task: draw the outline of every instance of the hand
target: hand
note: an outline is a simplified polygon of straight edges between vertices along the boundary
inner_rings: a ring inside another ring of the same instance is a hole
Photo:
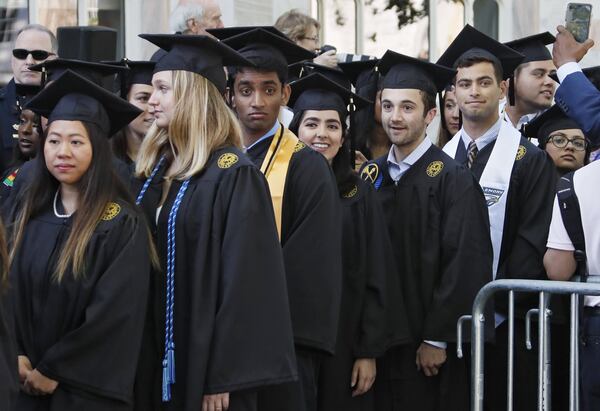
[[[42,374],[35,368],[34,370],[30,372],[24,384],[24,388],[25,392],[31,395],[46,395],[53,394],[56,389],[58,385],[58,382],[46,377]]]
[[[416,361],[417,369],[423,371],[426,376],[435,376],[438,374],[439,370],[446,360],[446,350],[423,342],[418,349],[416,355]]]
[[[358,172],[364,163],[368,161],[368,160],[360,151],[356,150],[355,153],[355,171],[357,171]]]
[[[314,59],[313,60],[314,63],[329,67],[336,67],[338,62],[337,59],[336,54],[336,50],[330,50],[318,56]]]
[[[353,388],[352,397],[355,397],[363,394],[370,390],[375,380],[376,374],[376,360],[371,358],[367,358],[365,359],[359,359],[355,360],[352,372],[351,383],[351,387]]]
[[[569,62],[579,62],[586,54],[590,48],[594,46],[594,41],[590,39],[585,40],[585,42],[581,43],[577,42],[573,36],[564,26],[561,25],[557,27],[558,32],[552,51],[554,64],[558,68]]]
[[[229,393],[223,393],[221,394],[205,395],[203,399],[202,411],[226,411],[229,406]]]
[[[33,370],[33,368],[30,361],[28,357],[20,355],[19,357],[18,355],[18,364],[19,380],[21,384],[24,384],[26,380],[29,375]]]

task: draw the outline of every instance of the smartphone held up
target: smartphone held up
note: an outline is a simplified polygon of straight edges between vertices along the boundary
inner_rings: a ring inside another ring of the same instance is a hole
[[[582,43],[589,37],[591,18],[592,5],[587,3],[570,3],[567,5],[566,18],[566,28],[574,37],[577,42]]]

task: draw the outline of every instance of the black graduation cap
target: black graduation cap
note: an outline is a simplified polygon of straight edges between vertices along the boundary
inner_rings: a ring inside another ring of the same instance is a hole
[[[480,56],[500,64],[503,70],[503,78],[505,79],[511,76],[518,65],[520,65],[524,57],[522,54],[488,36],[467,24],[442,55],[436,63],[448,67],[455,67],[456,63],[461,57]]]
[[[136,107],[100,86],[70,70],[65,70],[56,80],[49,84],[36,96],[29,101],[25,107],[40,115],[48,118],[49,123],[55,120],[76,120],[89,122],[96,125],[109,137],[128,124],[143,112]]]
[[[223,67],[227,65],[253,66],[253,64],[234,50],[211,36],[203,35],[159,34],[140,34],[140,36],[168,52],[156,62],[154,73],[169,70],[180,70],[194,72],[204,77],[210,81],[223,93],[226,88],[226,77]]]
[[[247,66],[276,71],[283,79],[287,78],[288,72],[288,66],[298,62],[315,58],[315,54],[309,51],[287,39],[275,34],[271,31],[264,28],[255,28],[224,40],[222,42],[239,51],[239,53],[254,64],[232,64],[232,66],[242,67]]]
[[[346,75],[352,84],[358,89],[357,83],[359,82],[359,78],[366,73],[372,73],[375,69],[380,60],[378,59],[369,59],[371,60],[366,60],[350,62],[340,62],[338,66]]]
[[[102,85],[104,78],[110,76],[127,71],[127,67],[72,59],[57,58],[52,60],[47,60],[41,63],[29,67],[30,70],[35,71],[42,72],[42,84],[55,80],[68,69],[88,79],[98,85]]]
[[[381,88],[402,89],[418,89],[433,95],[443,90],[456,74],[456,70],[437,64],[432,63],[407,56],[388,50],[381,59],[378,65],[378,69],[383,77]]]
[[[552,60],[552,56],[546,45],[552,44],[557,40],[549,31],[545,32],[504,43],[507,46],[524,55],[525,57],[520,64],[522,64],[534,61],[539,61]]]
[[[121,97],[126,98],[128,92],[133,84],[139,84],[152,85],[152,78],[154,69],[156,62],[150,61],[134,61],[126,59],[123,59],[119,61],[105,61],[102,63],[121,66],[129,68],[128,72],[119,74],[120,88]]]
[[[344,87],[320,73],[316,72],[290,83],[291,91],[291,95],[288,104],[295,112],[307,110],[335,110],[341,113],[357,110],[371,103],[367,100],[360,97],[348,89]]]
[[[312,73],[319,73],[347,89],[351,89],[352,85],[350,81],[347,77],[344,71],[337,67],[331,67],[318,64],[311,61],[302,62],[293,64],[288,67],[289,71],[289,79],[300,79]]]
[[[583,74],[593,83],[596,88],[600,90],[600,66],[595,66],[591,67],[582,69]],[[555,72],[554,74],[550,75],[551,78],[558,83],[560,83],[558,76]]]
[[[557,130],[574,129],[581,129],[580,125],[565,114],[559,106],[555,104],[543,113],[525,125],[523,133],[526,137],[539,139],[538,140],[540,148],[544,148],[548,140],[548,136],[553,132]]]
[[[255,29],[261,29],[283,38],[287,40],[291,40],[285,34],[273,26],[240,26],[236,27],[219,28],[209,29],[205,30],[210,34],[216,37],[217,39],[222,40],[235,36],[246,33]]]
[[[150,61],[157,62],[163,57],[169,53],[167,51],[160,48],[158,50],[153,53],[150,59]]]

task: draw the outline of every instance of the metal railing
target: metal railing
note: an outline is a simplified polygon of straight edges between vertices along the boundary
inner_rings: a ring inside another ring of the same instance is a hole
[[[574,282],[531,280],[497,280],[489,283],[480,290],[475,299],[471,315],[462,316],[457,322],[457,356],[463,358],[462,341],[462,328],[465,321],[471,321],[471,354],[472,358],[471,381],[471,411],[484,411],[484,323],[486,319],[484,313],[485,306],[494,294],[501,291],[507,291],[509,300],[508,311],[508,353],[507,368],[508,372],[507,383],[507,411],[513,411],[514,338],[514,292],[539,293],[539,307],[529,311],[526,316],[526,347],[531,350],[531,316],[538,315],[538,337],[539,341],[538,364],[538,411],[550,411],[551,396],[550,329],[550,318],[552,314],[548,307],[550,294],[570,294],[570,345],[569,384],[569,411],[579,411],[579,347],[578,343],[579,329],[579,295],[600,296],[600,277],[591,275],[586,283]]]

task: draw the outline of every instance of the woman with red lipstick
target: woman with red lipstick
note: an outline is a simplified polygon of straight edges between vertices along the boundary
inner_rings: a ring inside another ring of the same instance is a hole
[[[41,139],[39,153],[32,162],[31,177],[26,188],[19,193],[6,213],[10,247],[9,298],[13,314],[18,354],[18,369],[21,388],[14,410],[61,411],[92,410],[131,410],[133,386],[145,315],[151,261],[155,259],[144,218],[137,212],[125,188],[121,186],[113,170],[108,137],[140,114],[138,109],[75,73],[67,71],[30,101],[26,108],[48,119],[48,126]]]
[[[574,171],[589,163],[590,152],[591,152],[590,142],[576,122],[564,114],[559,106],[555,105],[526,125],[524,131],[525,136],[531,138],[537,138],[539,143],[539,147],[547,152],[553,161],[556,167],[558,172],[561,176],[571,171]]]
[[[384,227],[383,214],[372,187],[357,176],[351,167],[350,138],[347,132],[348,106],[355,105],[358,109],[368,102],[316,72],[291,84],[292,94],[290,102],[295,114],[289,127],[306,145],[322,154],[332,166],[336,178],[341,204],[341,212],[343,224],[342,249],[343,273],[342,301],[335,355],[323,359],[319,369],[317,386],[318,410],[368,411],[376,409],[371,388],[376,378],[376,358],[382,355],[389,347],[409,338],[401,333],[406,329],[403,303],[388,299],[387,290],[393,289],[394,274],[391,245]]]

